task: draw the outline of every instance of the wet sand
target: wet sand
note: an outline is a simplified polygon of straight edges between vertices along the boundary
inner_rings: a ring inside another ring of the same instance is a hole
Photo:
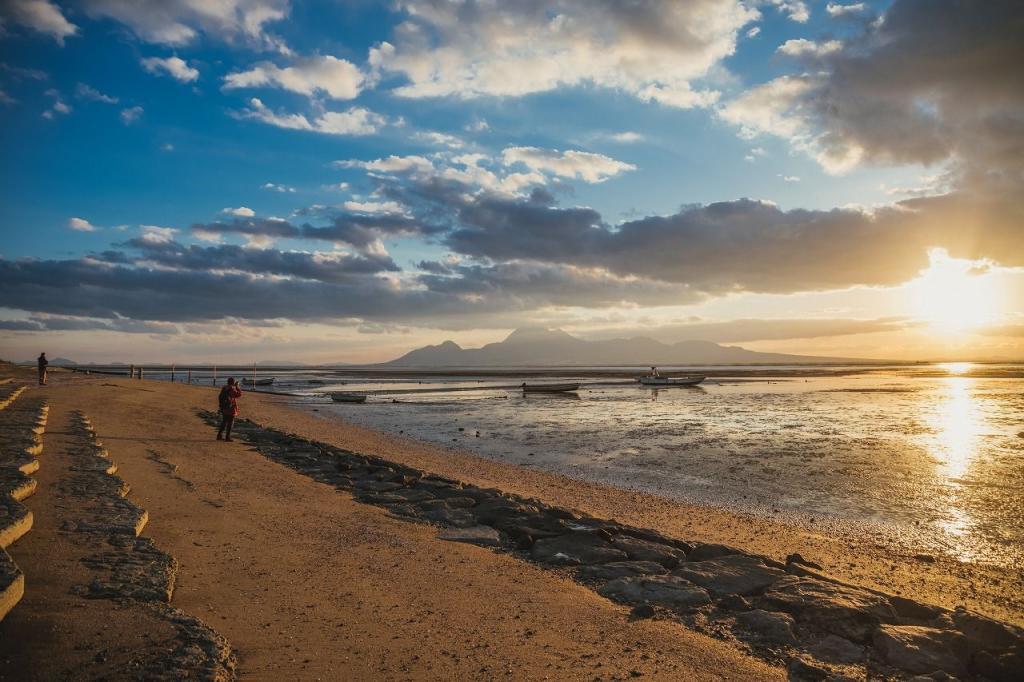
[[[402,522],[270,461],[242,445],[218,443],[196,412],[216,407],[212,388],[57,373],[47,393],[54,413],[82,408],[89,416],[150,520],[146,533],[182,564],[173,606],[204,619],[228,639],[238,652],[240,677],[257,679],[426,678],[609,679],[638,673],[665,679],[773,679],[783,673],[725,644],[666,621],[630,621],[626,611],[572,581],[509,555],[437,540],[433,528]],[[263,424],[472,483],[539,498],[546,502],[704,542],[722,542],[779,559],[797,551],[838,578],[948,607],[961,605],[1002,620],[1024,624],[1024,576],[940,559],[933,563],[891,554],[868,538],[828,536],[781,524],[525,469],[296,411],[284,397],[246,393],[241,402],[243,414]],[[46,610],[47,585],[32,578],[61,556],[43,534],[30,533],[10,550],[27,575],[26,598],[0,626],[0,643],[31,633],[53,632],[62,614]],[[89,665],[94,652],[65,644],[53,653],[64,665]],[[38,518],[46,513],[44,496],[26,501]],[[3,647],[8,670],[17,670],[19,652]]]

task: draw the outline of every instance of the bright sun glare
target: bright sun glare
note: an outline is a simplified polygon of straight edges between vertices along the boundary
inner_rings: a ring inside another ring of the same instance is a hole
[[[951,258],[944,249],[935,249],[929,252],[930,266],[909,284],[913,311],[917,317],[944,331],[969,331],[993,322],[1000,307],[1001,289],[989,269],[989,262]]]

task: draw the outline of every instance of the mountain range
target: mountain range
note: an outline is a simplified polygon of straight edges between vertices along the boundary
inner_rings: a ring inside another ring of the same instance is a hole
[[[629,338],[589,341],[575,337],[562,330],[529,327],[517,329],[504,340],[477,348],[463,348],[451,340],[414,350],[381,366],[396,367],[574,366],[617,366],[751,364],[805,364],[829,362],[865,362],[846,358],[821,357],[759,352],[735,346],[724,346],[712,342],[693,340],[667,344],[642,336]]]

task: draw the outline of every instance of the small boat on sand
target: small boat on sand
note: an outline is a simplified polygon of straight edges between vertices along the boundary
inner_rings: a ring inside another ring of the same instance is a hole
[[[637,381],[646,386],[661,387],[675,387],[696,386],[705,380],[707,376],[699,375],[694,375],[679,377],[667,377],[660,375],[656,367],[651,367],[651,374],[637,377]]]
[[[274,384],[274,377],[268,378],[261,378],[257,379],[247,378],[242,378],[240,382],[244,385],[255,386],[270,386]]]
[[[524,393],[559,393],[575,391],[579,389],[580,384],[576,383],[531,384],[524,383],[520,386]]]
[[[366,394],[335,392],[330,394],[331,398],[334,402],[351,403],[365,403],[367,398]]]

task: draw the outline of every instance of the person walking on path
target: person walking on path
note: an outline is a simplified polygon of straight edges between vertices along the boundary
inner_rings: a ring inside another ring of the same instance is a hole
[[[220,392],[219,397],[219,410],[222,417],[216,440],[221,440],[226,428],[226,435],[223,439],[227,441],[232,441],[231,432],[235,417],[240,413],[237,404],[237,398],[241,397],[242,393],[240,389],[237,385],[234,378],[228,378],[227,382]]]
[[[39,385],[47,385],[47,366],[49,364],[44,352],[39,355],[37,362],[38,366],[38,371]]]

